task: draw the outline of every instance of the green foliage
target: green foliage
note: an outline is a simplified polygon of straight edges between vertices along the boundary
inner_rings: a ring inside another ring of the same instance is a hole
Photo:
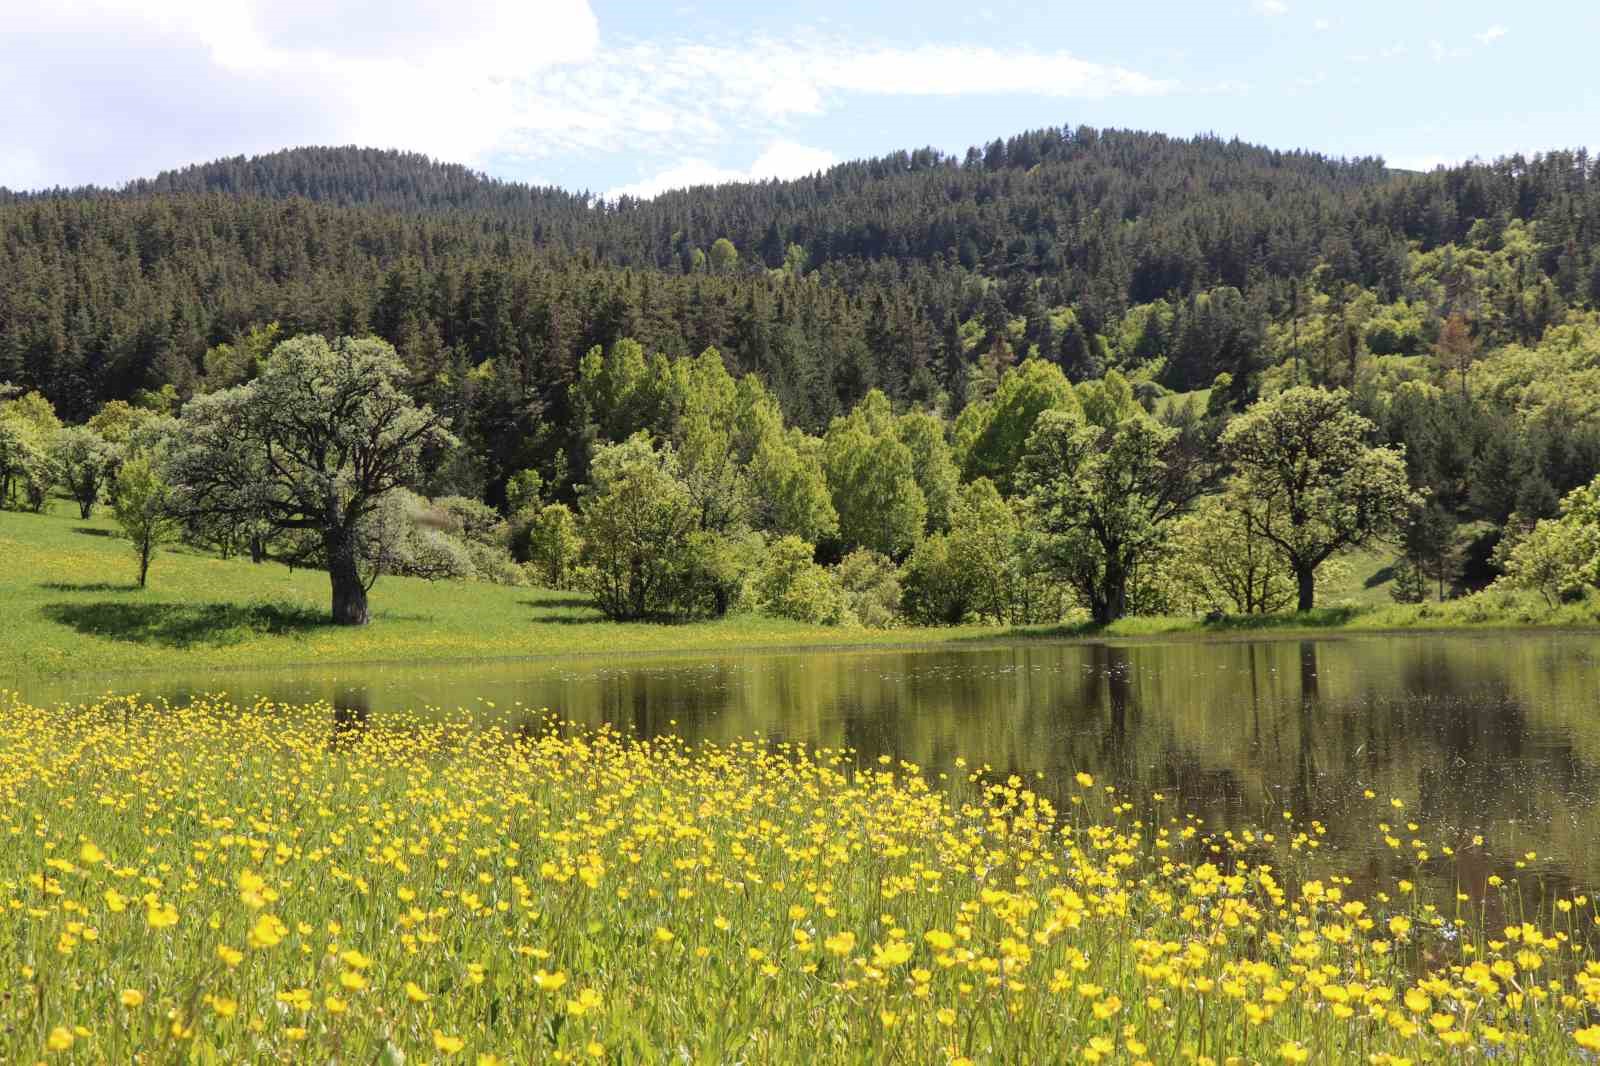
[[[904,564],[901,575],[903,592],[901,609],[906,618],[919,625],[953,626],[963,623],[972,612],[975,597],[974,576],[960,567],[959,562],[952,554],[949,534],[935,533],[923,539],[912,552]]]
[[[1394,579],[1390,589],[1390,595],[1397,604],[1421,604],[1427,597],[1429,589],[1428,578],[1416,564],[1408,559],[1402,559],[1397,565]]]
[[[1069,416],[1081,416],[1081,406],[1073,389],[1059,368],[1042,360],[1030,359],[1004,374],[992,400],[971,407],[962,416],[956,427],[957,451],[965,479],[990,478],[1006,495],[1017,489],[1016,477],[1027,443],[1042,412],[1054,410],[1064,412]]]
[[[117,446],[126,445],[139,429],[158,417],[155,413],[143,408],[136,407],[123,400],[114,399],[105,403],[86,423],[87,427],[109,443]]]
[[[898,569],[887,556],[865,549],[858,549],[845,556],[834,570],[834,577],[846,600],[849,615],[862,625],[872,628],[885,628],[898,620],[902,595]]]
[[[912,460],[912,475],[926,502],[926,525],[929,530],[943,530],[949,527],[951,509],[959,488],[959,474],[947,436],[945,422],[935,414],[925,411],[913,411],[899,416],[896,425],[896,436],[909,449]]]
[[[766,555],[754,577],[754,599],[761,610],[774,616],[823,625],[855,624],[855,619],[851,616],[847,594],[829,571],[815,562],[813,546],[793,536],[784,536],[767,547]]]
[[[91,517],[94,506],[113,477],[120,459],[118,451],[87,426],[68,426],[57,433],[51,446],[56,475],[73,499],[78,503],[81,517],[86,520]]]
[[[1042,535],[1041,550],[1050,567],[1077,593],[1095,621],[1105,625],[1139,606],[1129,598],[1144,570],[1158,562],[1172,521],[1201,489],[1192,472],[1174,455],[1179,431],[1159,425],[1141,412],[1104,426],[1085,422],[1082,415],[1054,409],[1042,415],[1029,439],[1021,477],[1031,513]],[[1102,417],[1114,419],[1117,406],[1109,401],[1094,408]]]
[[[266,325],[252,328],[234,342],[215,345],[205,352],[202,362],[204,377],[200,385],[201,391],[215,391],[247,382],[259,374],[269,354],[281,339],[282,329],[276,321]]]
[[[1540,520],[1521,537],[1503,543],[1501,549],[1502,585],[1539,591],[1551,606],[1580,594],[1584,589],[1600,585],[1600,477],[1585,487],[1575,490],[1562,500],[1560,518]]]
[[[687,614],[685,597],[690,561],[689,536],[697,527],[697,512],[688,489],[681,480],[677,454],[669,444],[654,448],[648,434],[641,431],[619,444],[602,445],[594,455],[591,481],[580,501],[579,535],[584,546],[575,581],[592,595],[606,617],[622,621]]]
[[[112,499],[113,514],[125,537],[132,543],[138,563],[138,583],[140,588],[145,588],[150,564],[157,548],[177,538],[180,525],[173,511],[172,489],[162,478],[150,456],[134,455],[125,461],[117,472]]]
[[[542,500],[544,485],[543,478],[536,469],[524,469],[516,473],[508,480],[506,488],[506,510],[513,515],[526,509],[537,507]]]
[[[738,265],[739,254],[734,244],[725,237],[720,237],[712,243],[709,253],[709,264],[712,271],[719,274],[731,273]]]
[[[581,555],[582,544],[577,520],[570,508],[561,503],[551,503],[537,509],[526,508],[518,512],[514,521],[523,532],[519,534],[524,547],[524,560],[533,571],[537,582],[550,589],[564,589],[572,587],[572,572]]]
[[[771,431],[763,435],[750,461],[747,473],[752,520],[760,528],[779,536],[792,535],[813,543],[838,534],[839,522],[823,467],[821,442],[795,431]]]
[[[381,340],[342,338],[332,342],[310,334],[280,343],[253,382],[195,398],[185,408],[167,468],[177,509],[184,515],[266,524],[279,530],[307,532],[316,537],[331,580],[334,620],[342,624],[366,624],[368,586],[361,574],[361,524],[392,492],[417,478],[424,452],[455,443],[431,408],[417,406],[402,388],[407,372],[390,346]]]
[[[1295,604],[1297,591],[1291,575],[1273,545],[1264,537],[1244,502],[1209,496],[1174,524],[1171,541],[1172,553],[1164,571],[1174,586],[1174,599],[1194,613],[1221,613],[1238,615],[1271,614]]]
[[[1041,557],[1038,533],[1030,523],[1023,500],[1006,501],[986,478],[963,485],[953,513],[949,535],[941,550],[947,554],[952,579],[959,578],[959,596],[976,619],[996,624],[1029,624],[1060,621],[1067,607],[1062,588],[1048,574]],[[954,585],[946,587],[946,594],[955,590]]]
[[[0,508],[26,502],[30,509],[37,511],[42,507],[50,483],[53,479],[53,466],[42,435],[34,423],[19,415],[0,409]]]
[[[1403,454],[1395,449],[1373,447],[1365,443],[1374,423],[1350,409],[1347,393],[1300,386],[1256,404],[1226,427],[1221,440],[1223,450],[1238,469],[1229,494],[1264,538],[1274,545],[1296,578],[1298,610],[1314,607],[1316,569],[1339,552],[1397,532],[1416,498],[1409,487]]]
[[[847,417],[835,419],[823,441],[823,464],[835,511],[838,515],[840,539],[850,546],[865,547],[892,557],[904,557],[921,537],[926,522],[927,501],[916,479],[916,457],[896,433],[897,428],[884,394],[874,391]]]

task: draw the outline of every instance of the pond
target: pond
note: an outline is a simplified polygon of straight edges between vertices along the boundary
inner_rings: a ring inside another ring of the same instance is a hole
[[[751,737],[853,748],[863,761],[887,753],[935,771],[952,771],[958,755],[1003,777],[1013,772],[1058,801],[1070,794],[1080,769],[1143,796],[1157,790],[1211,826],[1281,824],[1282,811],[1323,824],[1322,853],[1338,854],[1344,872],[1392,876],[1410,857],[1373,829],[1387,815],[1406,846],[1415,836],[1403,823],[1415,818],[1431,848],[1482,832],[1488,841],[1444,861],[1435,849],[1426,877],[1460,882],[1476,896],[1489,872],[1593,885],[1600,877],[1600,635],[1564,633],[1372,636],[1325,639],[1009,644],[677,657],[500,661],[420,668],[396,665],[113,679],[32,685],[23,694],[34,702],[90,699],[110,689],[181,702],[202,691],[285,701],[328,700],[344,728],[396,708],[466,709],[484,716],[526,724],[547,708],[582,723],[609,723],[644,736],[674,730],[695,741]],[[1386,808],[1390,796],[1406,801],[1403,815]]]

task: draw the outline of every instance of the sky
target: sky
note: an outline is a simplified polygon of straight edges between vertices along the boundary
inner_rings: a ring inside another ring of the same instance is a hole
[[[1339,156],[1381,155],[1393,166],[1412,168],[1594,143],[1600,91],[1589,52],[1600,35],[1600,4],[1590,0],[1384,0],[1219,0],[1028,3],[714,2],[559,0],[0,0],[0,186],[23,189],[122,182],[195,162],[315,143],[410,149],[506,178],[613,196],[712,182],[802,176],[840,161],[929,145],[950,152],[1043,125],[1138,128],[1185,136],[1206,133]]]

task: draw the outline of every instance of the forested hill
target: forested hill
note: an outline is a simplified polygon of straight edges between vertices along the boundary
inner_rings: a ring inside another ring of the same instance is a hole
[[[1432,354],[1453,315],[1474,351],[1535,342],[1572,310],[1595,307],[1600,291],[1600,169],[1582,152],[1519,157],[1419,175],[1387,171],[1377,159],[1341,160],[1220,140],[1084,128],[1038,130],[949,157],[929,148],[840,165],[807,178],[684,190],[646,201],[597,202],[585,195],[502,182],[412,153],[315,147],[176,170],[114,191],[85,189],[0,197],[0,379],[43,392],[66,418],[81,419],[111,397],[170,402],[228,381],[215,350],[272,321],[289,332],[376,333],[393,342],[414,371],[418,394],[452,413],[466,439],[493,442],[485,473],[490,482],[571,440],[568,388],[583,352],[628,336],[671,355],[718,347],[733,370],[761,372],[796,423],[816,431],[876,386],[897,403],[939,405],[950,415],[1030,352],[1057,363],[1078,381],[1115,367],[1156,391],[1202,388],[1226,371],[1244,396],[1271,365],[1303,359],[1313,380],[1358,385],[1365,359]]]
[[[461,165],[437,161],[420,153],[346,146],[293,148],[253,157],[238,156],[166,171],[150,179],[138,179],[116,189],[91,186],[24,192],[0,189],[0,203],[66,198],[130,198],[215,193],[238,197],[299,198],[338,205],[372,204],[404,211],[487,210],[540,216],[587,210],[591,198],[586,193],[500,181]]]

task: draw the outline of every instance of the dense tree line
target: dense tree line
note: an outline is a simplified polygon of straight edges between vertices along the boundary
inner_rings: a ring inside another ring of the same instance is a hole
[[[373,516],[356,538],[395,572],[506,573],[492,541],[564,584],[594,570],[582,533],[611,483],[679,484],[699,559],[656,585],[672,606],[634,599],[635,613],[720,612],[757,587],[775,603],[842,567],[881,601],[891,570],[916,617],[1035,620],[1082,605],[1098,616],[1179,606],[1156,595],[1179,571],[1220,610],[1262,610],[1315,597],[1317,564],[1367,536],[1275,532],[1252,505],[1242,430],[1222,431],[1255,403],[1308,387],[1340,400],[1364,447],[1392,448],[1406,468],[1409,517],[1397,531],[1407,593],[1478,588],[1505,570],[1513,547],[1600,471],[1599,168],[1582,150],[1404,175],[1371,160],[1339,160],[1218,140],[1080,128],[1033,131],[952,157],[927,149],[841,165],[809,178],[696,189],[619,202],[502,182],[408,153],[306,148],[178,170],[122,188],[0,194],[0,380],[17,386],[0,443],[0,497],[31,506],[57,487],[92,509],[108,460],[96,440],[22,417],[24,407],[76,425],[114,410],[183,417],[263,377],[269,354],[291,336],[376,337],[394,349],[394,386],[447,430],[416,463],[418,498]],[[1163,555],[1159,574],[1132,556],[1152,526],[1176,523],[1180,547],[1227,529],[1248,548],[1241,569],[1220,573],[1200,550]],[[1084,501],[1093,483],[1137,500],[1177,469],[1188,478],[1145,512],[1103,513]],[[329,547],[282,535],[249,548],[322,564]],[[461,535],[448,545],[390,536],[422,516]],[[1042,476],[1034,423],[1048,410],[1053,467]],[[746,533],[788,545],[765,572]],[[1040,562],[1069,542],[1077,576]],[[1306,560],[1288,586],[1276,564],[1288,553]]]

